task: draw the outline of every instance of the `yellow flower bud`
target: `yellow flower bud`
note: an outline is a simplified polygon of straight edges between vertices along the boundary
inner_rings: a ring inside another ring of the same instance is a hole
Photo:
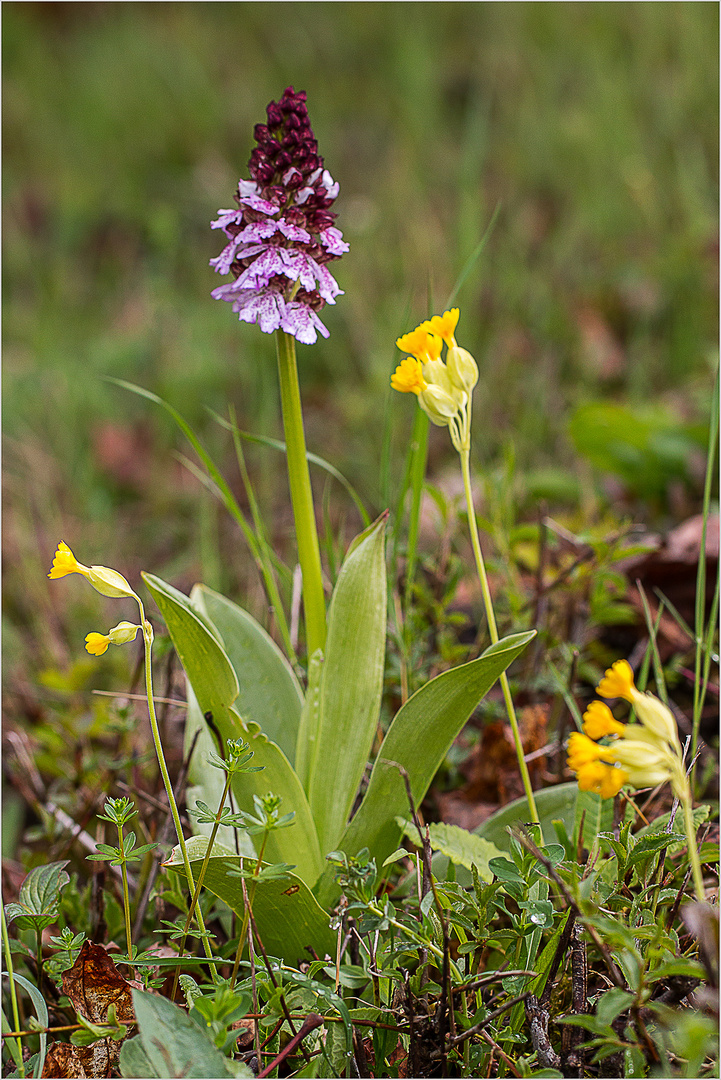
[[[635,691],[633,698],[633,704],[639,720],[648,730],[661,739],[669,743],[675,748],[680,749],[677,727],[675,719],[669,708],[653,695]]]
[[[449,422],[458,412],[458,406],[453,397],[440,387],[436,385],[429,384],[418,396],[419,403],[435,426],[447,426]]]
[[[448,349],[446,363],[449,375],[453,384],[470,395],[478,380],[479,374],[477,365],[472,355],[465,349],[455,346]]]
[[[435,315],[429,320],[421,324],[420,329],[425,329],[441,338],[445,342],[449,349],[456,345],[454,336],[460,313],[458,308],[454,308],[445,312],[441,315]]]
[[[440,355],[443,343],[441,338],[429,333],[426,327],[422,325],[396,340],[397,347],[424,362],[437,360]]]
[[[575,731],[570,737],[568,743],[568,766],[573,772],[578,772],[579,768],[590,762],[599,760],[602,756],[602,748],[586,735]]]
[[[93,655],[99,656],[105,653],[109,647],[110,641],[109,636],[94,632],[90,632],[85,639],[85,646],[87,651]]]
[[[583,730],[591,739],[596,740],[610,735],[623,737],[626,733],[626,725],[616,721],[607,705],[599,701],[591,701],[583,717]]]

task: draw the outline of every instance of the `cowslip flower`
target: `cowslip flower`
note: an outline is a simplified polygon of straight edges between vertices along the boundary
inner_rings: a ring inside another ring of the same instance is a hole
[[[132,598],[137,602],[142,623],[136,624],[124,621],[119,623],[106,634],[91,632],[85,637],[85,647],[90,654],[100,656],[106,652],[110,644],[119,645],[129,643],[135,639],[138,630],[142,630],[148,642],[152,642],[153,633],[151,625],[145,618],[144,608],[141,600],[124,577],[118,572],[110,568],[101,566],[86,566],[78,562],[68,545],[62,541],[58,545],[48,578],[57,579],[76,573],[86,578],[96,591],[111,598]]]
[[[58,579],[74,573],[83,575],[97,591],[106,596],[114,598],[127,597],[140,601],[137,595],[123,576],[115,570],[102,566],[95,565],[88,567],[78,562],[67,544],[60,540],[53,561],[52,568],[48,575],[49,579]]]
[[[620,697],[630,702],[643,726],[673,746],[675,750],[680,750],[680,745],[676,722],[669,708],[653,695],[639,691],[635,686],[631,666],[623,659],[614,663],[605,673],[597,688],[597,692],[601,697],[608,698]]]
[[[305,92],[288,87],[278,102],[271,101],[266,109],[267,123],[254,126],[256,144],[249,161],[250,180],[240,179],[235,199],[239,209],[220,210],[210,227],[222,229],[229,241],[219,256],[209,263],[219,274],[233,273],[235,280],[213,289],[212,296],[230,303],[242,322],[257,323],[265,333],[281,329],[307,345],[330,334],[317,315],[327,303],[333,304],[342,291],[326,266],[349,249],[340,232],[333,224],[336,216],[330,209],[340,190],[321,158],[307,112]]]
[[[599,701],[592,701],[583,716],[583,733],[574,732],[569,738],[567,764],[577,777],[579,789],[595,791],[603,798],[613,797],[626,782],[634,788],[655,786],[670,781],[675,795],[682,800],[689,799],[690,793],[675,722],[669,709],[651,694],[643,694],[635,688],[632,671],[626,660],[620,660],[607,670],[597,689],[602,696],[624,698],[633,703],[639,723],[624,724],[616,720],[607,705]]]
[[[399,337],[396,342],[398,348],[409,354],[397,367],[391,378],[391,386],[402,393],[415,393],[421,407],[435,425],[448,427],[454,445],[458,451],[467,450],[470,445],[470,419],[471,393],[478,379],[478,368],[469,351],[456,346],[455,332],[459,317],[459,309],[454,308],[423,322],[413,330]],[[445,362],[441,357],[444,343],[447,349]]]
[[[92,632],[85,636],[86,650],[92,655],[100,656],[106,652],[110,644],[119,645],[127,644],[135,639],[138,631],[142,629],[140,625],[127,622],[120,622],[105,635],[96,632]]]

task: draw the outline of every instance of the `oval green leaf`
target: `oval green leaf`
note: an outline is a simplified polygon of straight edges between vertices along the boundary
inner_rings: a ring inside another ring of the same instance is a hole
[[[235,672],[239,686],[235,707],[243,718],[257,722],[265,734],[281,748],[292,764],[295,757],[297,736],[303,697],[301,688],[286,658],[273,640],[256,620],[247,612],[220,594],[203,585],[196,585],[191,593],[191,600],[210,621],[219,633],[227,656]]]
[[[321,957],[335,954],[335,936],[329,926],[329,916],[318,903],[306,883],[295,874],[289,873],[284,879],[259,881],[252,909],[259,933],[268,954],[281,958],[294,966],[309,959],[308,946]],[[216,844],[213,850],[218,852],[209,859],[204,887],[225,902],[242,918],[244,906],[241,878],[228,876],[228,868],[238,867],[239,861],[233,852]],[[187,844],[189,859],[196,876],[207,847],[207,838],[198,836],[190,839]],[[184,871],[179,851],[175,847],[170,861],[165,866],[181,875]],[[254,869],[255,861],[246,859],[243,866],[248,869]]]
[[[397,816],[407,817],[409,809],[405,784],[398,768],[399,764],[407,771],[415,807],[420,804],[452,744],[473,711],[498,678],[536,635],[534,630],[509,636],[490,647],[477,659],[443,673],[425,684],[402,706],[389,727],[374,766],[368,788],[358,811],[336,846],[352,856],[366,846],[379,864],[397,846],[400,830],[395,820]],[[338,892],[331,870],[327,868],[315,889],[320,902],[329,906]]]

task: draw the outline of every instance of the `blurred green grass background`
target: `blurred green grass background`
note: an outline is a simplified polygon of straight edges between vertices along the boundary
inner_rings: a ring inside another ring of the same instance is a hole
[[[207,414],[234,402],[242,428],[279,435],[274,342],[208,295],[218,280],[207,265],[222,243],[208,224],[246,172],[254,125],[288,84],[307,91],[310,115],[328,168],[341,185],[337,221],[352,249],[334,269],[345,295],[324,313],[331,337],[298,351],[310,446],[347,474],[373,510],[381,510],[396,492],[412,418],[412,403],[388,390],[396,336],[442,305],[497,209],[488,244],[461,288],[459,339],[479,360],[474,453],[478,468],[494,463],[511,440],[531,497],[578,492],[603,454],[595,444],[579,459],[588,406],[617,403],[660,433],[659,476],[634,486],[634,462],[615,470],[651,519],[668,520],[694,509],[717,349],[718,7],[711,3],[8,3],[3,6],[5,315],[4,424],[9,620],[28,628],[54,625],[43,574],[61,535],[83,559],[173,575],[201,571],[228,585],[219,520],[207,496],[172,454],[183,442],[166,416],[105,380],[109,375],[137,382],[166,398],[193,423],[219,458],[232,461],[228,439]],[[281,459],[256,451],[250,456],[264,506],[288,530]],[[441,470],[448,445],[446,433],[433,431],[431,470]],[[227,561],[247,559],[234,533]],[[389,471],[380,469],[385,437],[391,448]]]

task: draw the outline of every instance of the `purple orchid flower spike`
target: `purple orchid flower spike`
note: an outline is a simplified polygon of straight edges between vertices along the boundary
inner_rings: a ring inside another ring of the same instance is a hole
[[[318,333],[327,338],[329,333],[317,314],[343,292],[326,266],[349,249],[333,222],[336,216],[330,209],[340,189],[324,166],[308,117],[305,93],[288,86],[280,100],[267,105],[267,124],[257,124],[253,133],[257,144],[249,160],[250,180],[241,179],[235,197],[239,209],[222,210],[210,227],[222,229],[229,241],[224,250],[209,263],[220,274],[232,273],[235,279],[214,289],[211,296],[231,303],[240,320],[258,324],[265,334],[281,329],[307,345],[316,342]]]

